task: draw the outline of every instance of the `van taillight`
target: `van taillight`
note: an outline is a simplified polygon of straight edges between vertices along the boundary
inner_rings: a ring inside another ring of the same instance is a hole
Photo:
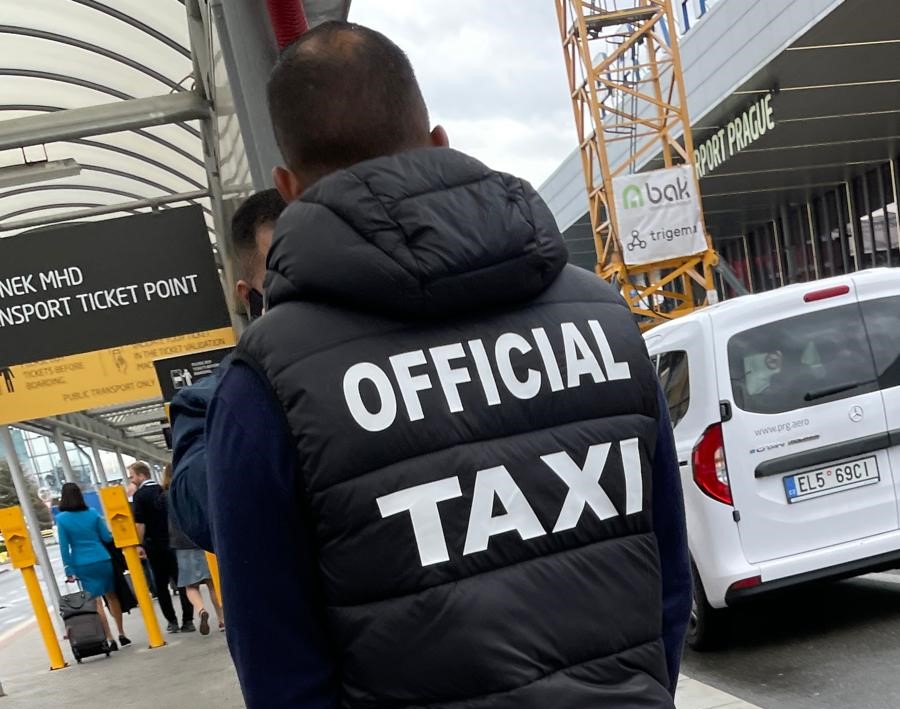
[[[850,290],[849,285],[842,285],[809,292],[804,295],[804,302],[813,302],[839,296],[848,294]]]
[[[693,477],[698,486],[705,494],[718,501],[731,505],[733,501],[728,475],[724,448],[724,444],[721,423],[716,423],[706,430],[693,450]]]
[[[761,585],[762,581],[761,576],[755,576],[737,581],[730,585],[728,591],[730,592],[749,589]]]

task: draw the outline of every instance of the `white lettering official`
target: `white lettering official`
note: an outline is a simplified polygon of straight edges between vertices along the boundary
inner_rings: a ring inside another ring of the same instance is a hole
[[[616,360],[604,331],[597,320],[589,320],[585,329],[570,322],[561,323],[557,331],[541,328],[530,329],[531,340],[519,333],[509,332],[500,335],[492,347],[479,339],[433,347],[428,350],[418,349],[390,356],[388,371],[372,362],[361,362],[350,367],[343,376],[343,392],[350,414],[360,427],[371,432],[384,431],[396,422],[401,402],[409,423],[426,419],[427,413],[423,408],[421,394],[437,387],[442,391],[446,411],[452,414],[463,413],[464,407],[459,393],[467,387],[479,387],[488,406],[496,406],[513,399],[530,400],[538,396],[546,380],[551,392],[580,387],[586,383],[602,384],[609,381],[626,380],[632,376],[628,362]],[[517,370],[515,363],[536,348],[542,369]],[[370,401],[371,410],[363,400],[363,390],[373,385],[378,401]],[[505,389],[501,392],[495,372]],[[556,352],[562,352],[562,361],[558,361]]]

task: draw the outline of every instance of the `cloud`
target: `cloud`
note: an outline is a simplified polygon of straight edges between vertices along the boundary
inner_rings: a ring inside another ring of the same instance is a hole
[[[519,175],[538,187],[577,145],[554,4],[545,0],[352,0],[350,19],[385,33],[409,54],[431,112],[432,123],[442,123],[448,130],[453,146],[478,158],[494,168]]]

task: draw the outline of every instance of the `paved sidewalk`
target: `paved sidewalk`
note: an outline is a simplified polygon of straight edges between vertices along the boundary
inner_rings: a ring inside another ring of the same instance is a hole
[[[244,709],[236,676],[227,651],[224,634],[214,629],[206,638],[197,633],[168,635],[166,647],[150,650],[139,611],[135,610],[126,619],[126,632],[133,641],[132,645],[115,653],[108,659],[104,656],[86,659],[81,666],[74,663],[67,641],[61,643],[64,656],[70,664],[66,669],[50,672],[46,653],[36,626],[32,622],[0,637],[0,681],[7,696],[0,699],[0,709],[50,709],[54,707],[66,707],[70,709],[92,709],[96,707],[113,707],[117,709]]]
[[[676,694],[676,703],[677,709],[763,709],[720,691],[714,688],[687,677],[681,676]]]
[[[89,709],[106,706],[118,709],[151,709],[188,707],[192,709],[240,709],[244,707],[223,634],[214,631],[207,638],[195,633],[168,636],[169,645],[149,651],[140,615],[136,611],[126,618],[126,629],[135,644],[114,654],[110,659],[100,657],[87,659],[81,666],[74,663],[67,643],[63,643],[63,652],[71,667],[50,673],[44,648],[35,624],[28,623],[0,637],[0,682],[8,696],[0,699],[0,709],[49,709],[53,707],[67,707],[71,709]],[[676,701],[677,709],[760,709],[693,680],[682,677]]]

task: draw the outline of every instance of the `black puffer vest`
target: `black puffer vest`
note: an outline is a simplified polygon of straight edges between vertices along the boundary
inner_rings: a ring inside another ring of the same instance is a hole
[[[297,505],[313,528],[332,638],[339,656],[343,706],[356,708],[433,707],[534,709],[671,708],[661,636],[661,585],[657,548],[651,521],[651,471],[658,415],[654,373],[632,316],[612,289],[588,272],[566,266],[566,249],[549,210],[529,185],[449,149],[426,149],[363,163],[323,179],[288,208],[279,222],[269,261],[269,312],[244,333],[238,356],[262,370],[284,408],[295,441],[305,496]]]

